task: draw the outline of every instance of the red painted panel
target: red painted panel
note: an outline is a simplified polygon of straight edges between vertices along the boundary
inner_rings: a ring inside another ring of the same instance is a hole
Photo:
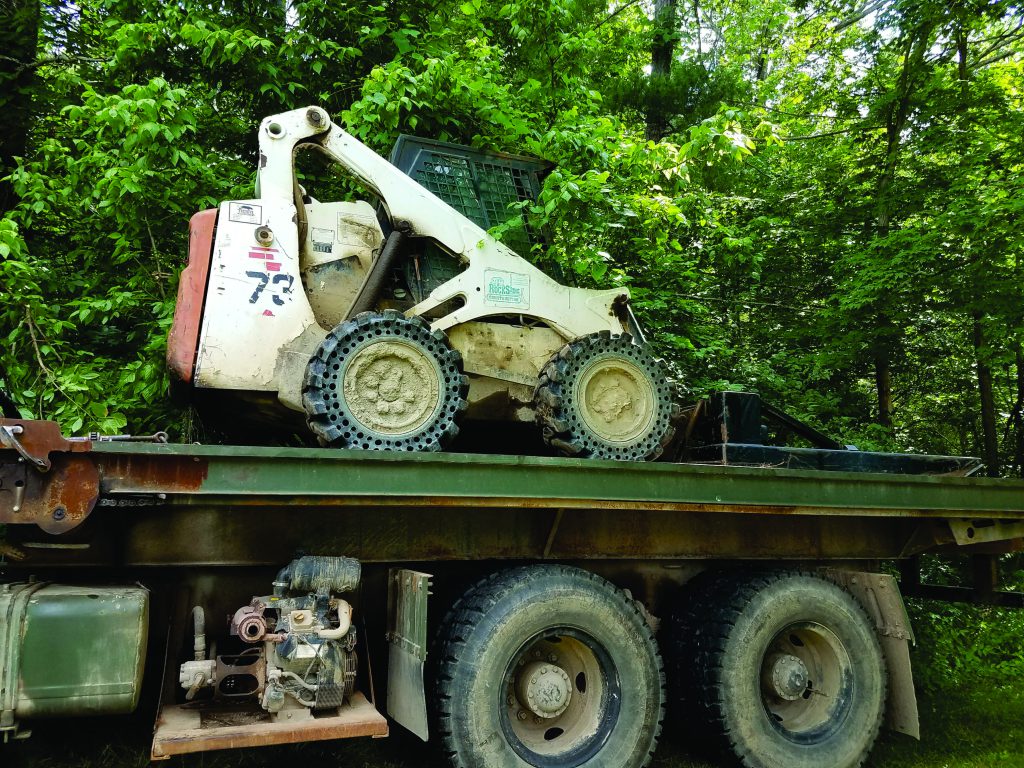
[[[198,348],[198,344],[212,253],[218,209],[209,209],[197,213],[191,218],[189,228],[189,256],[187,265],[181,274],[173,322],[168,339],[167,362],[172,375],[186,383],[192,383]]]

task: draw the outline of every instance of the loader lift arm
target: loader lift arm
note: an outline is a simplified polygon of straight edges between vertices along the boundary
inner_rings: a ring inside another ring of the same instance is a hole
[[[617,334],[627,330],[629,291],[624,288],[593,292],[560,285],[446,203],[440,200],[333,122],[322,108],[310,107],[265,118],[259,130],[260,160],[257,193],[263,199],[275,198],[294,204],[298,208],[293,155],[300,146],[318,149],[343,168],[383,203],[395,227],[411,236],[429,238],[462,261],[466,269],[431,292],[429,296],[406,312],[411,316],[421,316],[459,297],[464,305],[431,322],[432,329],[445,331],[459,324],[503,312],[511,312],[542,321],[569,340],[603,329]]]

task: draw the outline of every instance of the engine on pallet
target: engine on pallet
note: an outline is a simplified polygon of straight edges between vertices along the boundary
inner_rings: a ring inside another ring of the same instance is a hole
[[[293,561],[276,575],[271,596],[258,596],[233,614],[229,631],[247,647],[239,653],[207,659],[204,611],[198,607],[193,612],[195,626],[194,659],[181,665],[178,678],[189,702],[202,690],[213,688],[213,699],[221,702],[258,700],[274,721],[285,720],[293,722],[312,717],[313,711],[339,708],[353,691],[357,664],[351,605],[339,595],[357,588],[361,570],[359,561],[343,557],[306,556]]]

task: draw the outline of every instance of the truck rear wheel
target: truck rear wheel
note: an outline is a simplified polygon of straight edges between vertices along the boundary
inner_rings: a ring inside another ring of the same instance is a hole
[[[646,347],[634,344],[629,334],[614,336],[603,332],[577,339],[566,345],[549,360],[542,371],[534,397],[536,418],[546,442],[566,454],[575,456],[638,461],[654,460],[662,454],[674,436],[674,420],[677,410],[663,363],[652,356]]]
[[[437,669],[436,730],[455,768],[520,768],[525,765],[549,768],[572,768],[585,765],[606,768],[639,768],[647,764],[655,749],[663,715],[663,676],[660,656],[652,632],[634,602],[610,583],[579,568],[547,565],[512,569],[489,577],[472,588],[456,603],[445,622]]]
[[[337,326],[319,346],[308,365],[303,386],[303,402],[309,426],[324,446],[380,450],[435,451],[443,449],[458,432],[457,420],[466,408],[467,379],[462,372],[461,355],[451,348],[443,332],[432,332],[424,321],[390,310],[380,313],[365,312]]]
[[[863,763],[875,742],[884,712],[887,679],[883,656],[871,622],[855,598],[836,584],[807,573],[783,572],[708,580],[689,605],[676,629],[678,664],[688,666],[674,682],[681,690],[684,706],[681,711],[704,718],[710,736],[748,768],[814,768],[825,764],[839,768],[855,768]]]

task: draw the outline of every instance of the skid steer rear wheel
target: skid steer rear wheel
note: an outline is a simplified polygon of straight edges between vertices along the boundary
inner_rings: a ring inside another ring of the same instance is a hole
[[[554,564],[509,569],[479,582],[457,602],[444,622],[436,670],[435,731],[455,768],[595,767],[608,768],[640,768],[650,762],[662,725],[664,675],[654,635],[634,602],[610,582],[581,569]]]
[[[461,356],[451,348],[441,331],[432,332],[424,321],[391,310],[381,313],[365,312],[335,328],[322,342],[308,364],[303,386],[303,402],[309,426],[323,445],[374,450],[436,451],[443,449],[458,432],[457,420],[466,407],[467,378],[462,374]]]
[[[535,414],[546,442],[568,455],[611,459],[645,461],[659,458],[674,436],[674,420],[677,410],[663,363],[652,356],[645,346],[634,344],[629,334],[616,336],[603,332],[578,339],[566,345],[549,360],[542,371],[534,397]]]

